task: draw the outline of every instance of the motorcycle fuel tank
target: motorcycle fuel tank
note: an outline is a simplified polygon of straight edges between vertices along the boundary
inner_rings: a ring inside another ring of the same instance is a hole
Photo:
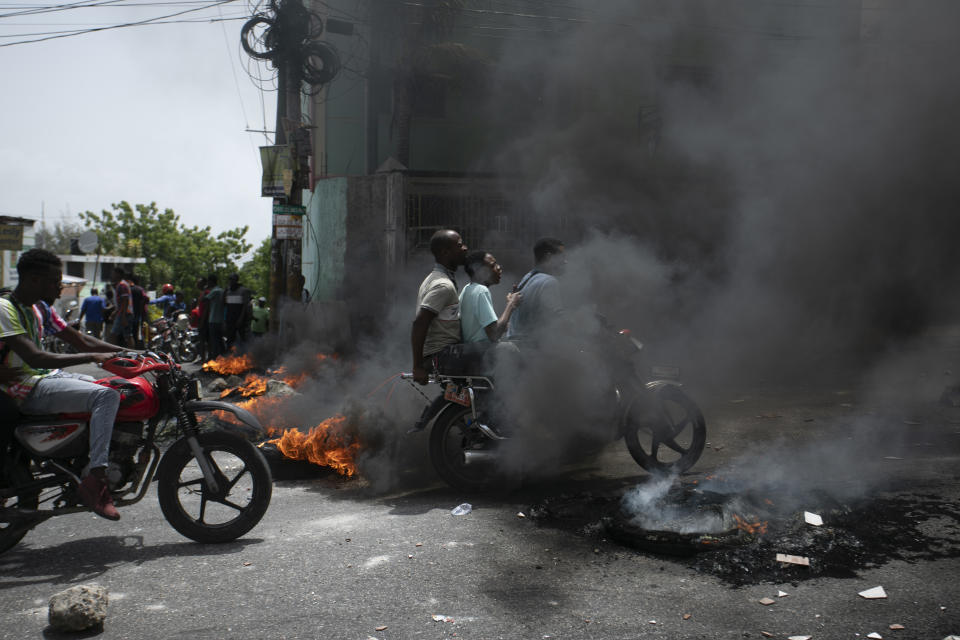
[[[82,453],[87,439],[86,419],[51,419],[20,423],[14,430],[15,437],[20,444],[33,454],[46,457],[71,457]]]
[[[116,421],[142,421],[148,419],[157,413],[160,405],[159,398],[156,391],[148,381],[140,377],[127,379],[117,376],[98,380],[97,383],[117,390],[122,395]]]

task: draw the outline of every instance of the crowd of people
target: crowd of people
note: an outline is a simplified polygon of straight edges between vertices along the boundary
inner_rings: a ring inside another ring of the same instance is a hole
[[[179,291],[171,284],[163,284],[158,296],[151,300],[141,285],[139,277],[126,271],[123,267],[116,267],[103,295],[96,287],[82,302],[78,318],[87,334],[122,347],[142,349],[149,336],[149,306],[157,306],[164,318],[176,319],[180,313],[187,314],[189,325],[198,331],[204,358],[214,358],[225,353],[232,347],[243,343],[250,338],[262,337],[269,330],[270,312],[266,298],[261,296],[254,300],[252,291],[241,284],[237,273],[229,276],[226,290],[220,287],[216,273],[196,280],[196,294],[187,305],[183,291]]]

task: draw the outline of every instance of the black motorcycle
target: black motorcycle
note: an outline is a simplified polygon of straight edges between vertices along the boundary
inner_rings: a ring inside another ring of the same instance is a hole
[[[599,420],[590,421],[597,440],[609,442],[623,437],[631,455],[640,466],[650,472],[679,474],[691,468],[701,456],[706,443],[706,424],[701,410],[674,378],[663,375],[680,373],[664,366],[646,369],[655,375],[645,380],[638,375],[637,357],[643,352],[643,344],[627,330],[606,334],[605,361],[609,363],[613,388],[597,400]],[[439,385],[443,392],[430,402],[410,432],[420,431],[431,425],[429,444],[431,461],[439,475],[452,487],[462,490],[481,490],[501,481],[496,472],[499,463],[508,456],[514,435],[497,423],[497,389],[494,377],[480,372],[484,367],[473,366],[477,373],[468,373],[470,366],[453,358],[454,365],[444,365],[441,358],[438,372],[430,375],[430,383]],[[412,379],[412,374],[403,373],[401,379]]]

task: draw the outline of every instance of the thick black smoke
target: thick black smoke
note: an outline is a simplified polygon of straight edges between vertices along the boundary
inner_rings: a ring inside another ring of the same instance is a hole
[[[954,256],[960,225],[955,209],[960,198],[960,130],[952,123],[960,105],[960,68],[954,64],[960,45],[944,25],[958,24],[960,6],[950,2],[884,3],[876,10],[851,1],[813,7],[722,2],[714,13],[699,3],[583,3],[578,4],[587,23],[561,38],[508,45],[498,64],[488,110],[523,118],[523,132],[491,155],[490,166],[502,171],[514,168],[534,184],[529,200],[544,229],[563,234],[574,247],[568,281],[572,303],[592,303],[620,321],[640,326],[654,341],[668,341],[690,363],[756,370],[787,362],[801,376],[830,353],[867,361],[892,343],[914,337],[930,325],[956,317],[960,263]]]

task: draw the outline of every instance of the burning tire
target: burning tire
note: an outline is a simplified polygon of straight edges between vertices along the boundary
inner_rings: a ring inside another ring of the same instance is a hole
[[[198,440],[204,455],[211,465],[218,484],[218,491],[213,493],[204,485],[202,473],[186,438],[179,440],[172,445],[161,460],[158,470],[158,497],[162,512],[171,525],[184,536],[201,543],[217,543],[231,541],[247,533],[260,521],[268,508],[272,492],[272,477],[266,461],[258,449],[245,440],[225,432],[209,432],[198,435]]]
[[[0,553],[4,553],[15,545],[24,537],[32,526],[23,522],[13,523],[0,516]],[[24,486],[33,479],[25,462],[14,464],[9,459],[3,462],[7,465],[7,469],[0,477],[0,489],[5,489],[11,486]],[[38,509],[38,492],[29,492],[25,491],[15,496],[0,499],[0,509]]]
[[[636,400],[627,410],[625,418],[625,441],[632,456],[638,464],[646,470],[652,472],[682,473],[692,467],[700,457],[705,446],[706,430],[705,420],[698,406],[678,386],[665,384],[652,389],[652,396],[657,403],[656,407],[639,406]]]
[[[434,467],[443,480],[456,489],[467,491],[478,491],[489,487],[492,483],[491,463],[494,455],[492,449],[495,444],[476,427],[471,425],[473,412],[468,408],[457,408],[445,411],[439,418],[430,433],[430,456]]]

